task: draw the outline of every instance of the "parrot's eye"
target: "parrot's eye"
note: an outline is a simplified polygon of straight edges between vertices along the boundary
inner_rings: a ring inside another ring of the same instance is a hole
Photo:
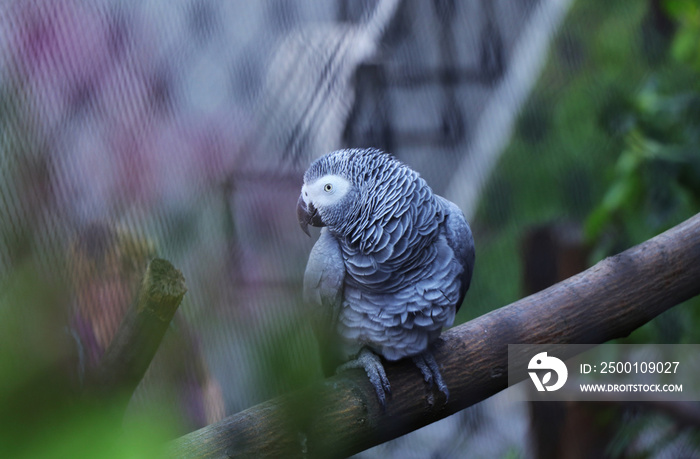
[[[312,203],[317,209],[335,205],[342,201],[347,194],[351,187],[350,182],[342,177],[335,175],[328,174],[311,183],[304,191],[308,192],[308,197],[303,198],[309,203]]]

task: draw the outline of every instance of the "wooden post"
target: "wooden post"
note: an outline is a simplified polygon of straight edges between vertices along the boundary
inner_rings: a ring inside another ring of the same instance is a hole
[[[87,393],[94,395],[111,395],[117,393],[122,394],[127,402],[144,375],[186,291],[183,274],[166,260],[155,258],[149,263],[143,278],[137,302],[128,310],[98,367],[88,378]]]

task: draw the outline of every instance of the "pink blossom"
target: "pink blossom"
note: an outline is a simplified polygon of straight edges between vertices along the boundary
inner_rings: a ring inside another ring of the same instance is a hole
[[[25,88],[28,102],[42,122],[47,123],[49,128],[53,127],[71,110],[78,110],[89,98],[100,78],[110,66],[112,45],[107,17],[88,3],[66,0],[31,0],[14,2],[8,9],[3,20],[10,58],[10,68],[16,72],[18,80]]]
[[[201,114],[184,111],[172,101],[168,62],[156,63],[157,42],[146,25],[137,18],[109,15],[102,2],[91,3],[74,0],[31,0],[14,2],[0,18],[8,44],[10,73],[25,103],[24,107],[48,148],[47,153],[53,166],[52,182],[68,211],[80,220],[113,217],[133,206],[140,206],[145,210],[167,202],[190,204],[198,195],[223,182],[233,169],[241,143],[241,118],[232,110]],[[162,99],[165,90],[165,105]]]

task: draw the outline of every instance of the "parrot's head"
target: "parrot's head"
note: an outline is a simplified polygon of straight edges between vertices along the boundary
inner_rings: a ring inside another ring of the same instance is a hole
[[[376,149],[345,149],[332,152],[314,161],[304,175],[304,181],[298,201],[297,213],[301,228],[308,235],[308,225],[320,227],[325,226],[334,233],[343,235],[358,234],[374,221],[372,216],[378,213],[385,215],[391,210],[398,211],[408,203],[407,199],[400,203],[399,195],[410,192],[411,183],[418,175],[391,155]],[[392,209],[386,209],[387,203],[391,203]]]
[[[328,226],[332,227],[340,225],[347,217],[358,194],[357,182],[352,179],[348,165],[347,150],[342,150],[330,153],[320,158],[313,163],[304,175],[304,181],[297,205],[297,213],[300,226],[305,233],[310,236],[308,225],[319,227]]]

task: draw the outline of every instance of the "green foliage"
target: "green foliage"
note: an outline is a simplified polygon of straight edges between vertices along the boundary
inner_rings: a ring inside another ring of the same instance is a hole
[[[88,458],[144,458],[159,457],[165,440],[174,436],[169,420],[144,416],[130,419],[128,429],[122,423],[121,413],[114,411],[111,400],[93,401],[78,393],[76,377],[78,362],[75,344],[68,330],[62,327],[69,295],[62,283],[54,280],[35,263],[28,261],[0,282],[0,319],[4,331],[0,336],[0,457],[18,458],[53,457]]]
[[[700,0],[671,0],[662,4],[677,28],[659,31],[649,1],[622,2],[576,2],[551,47],[550,58],[518,122],[513,139],[488,184],[474,223],[477,257],[474,282],[460,319],[465,320],[522,297],[519,241],[529,227],[559,220],[574,220],[584,225],[586,238],[592,249],[591,264],[650,238],[700,211]],[[627,342],[699,342],[700,307],[697,300],[673,309],[631,335]]]
[[[641,88],[636,92],[623,95],[601,113],[601,123],[607,130],[611,139],[620,146],[620,152],[614,165],[609,172],[609,185],[599,205],[594,208],[586,221],[586,235],[595,248],[594,261],[654,236],[700,211],[700,66],[700,1],[666,1],[666,10],[676,21],[677,29],[670,43],[668,56],[657,67],[651,68]],[[695,299],[668,312],[636,332],[626,341],[633,342],[698,342],[700,335],[694,325],[700,323],[700,301]]]
[[[678,22],[680,26],[675,36],[671,50],[671,54],[677,61],[686,63],[692,66],[697,70],[700,70],[700,28],[700,3],[696,0],[665,0],[664,5],[666,12]]]
[[[460,320],[464,321],[514,301],[522,296],[520,242],[525,230],[533,226],[559,220],[583,221],[604,195],[607,187],[606,172],[613,169],[620,147],[599,121],[600,113],[612,106],[626,103],[627,97],[641,84],[649,70],[642,58],[637,31],[646,11],[646,1],[628,2],[576,2],[551,46],[549,59],[516,127],[516,132],[488,184],[473,224],[477,254],[473,285],[467,296],[467,306],[460,311]]]
[[[606,2],[602,1],[576,1],[552,45],[549,60],[518,122],[513,139],[488,184],[474,223],[477,258],[473,285],[460,318],[464,320],[509,303],[522,296],[519,242],[529,227],[563,219],[581,222],[592,250],[590,264],[640,243],[700,212],[700,0],[668,0],[662,4],[670,18],[659,17],[649,1]],[[629,415],[621,424],[613,414],[619,410],[602,410],[595,422],[614,428],[615,435],[605,452],[611,457],[655,457],[685,450],[685,455],[697,454],[698,436],[694,429],[679,430],[672,420],[653,412]],[[671,309],[621,341],[628,343],[700,343],[700,297]]]
[[[691,93],[665,95],[660,93],[659,83],[652,79],[626,104],[622,105],[619,113],[606,113],[607,118],[626,121],[619,127],[610,126],[612,135],[621,137],[624,146],[612,170],[611,183],[600,204],[593,210],[586,223],[586,232],[590,241],[604,240],[604,232],[613,228],[629,240],[635,243],[650,237],[695,213],[700,206],[698,183],[700,183],[700,162],[694,150],[699,132],[694,112],[700,101],[700,96]],[[599,247],[598,256],[609,254],[611,247]]]

